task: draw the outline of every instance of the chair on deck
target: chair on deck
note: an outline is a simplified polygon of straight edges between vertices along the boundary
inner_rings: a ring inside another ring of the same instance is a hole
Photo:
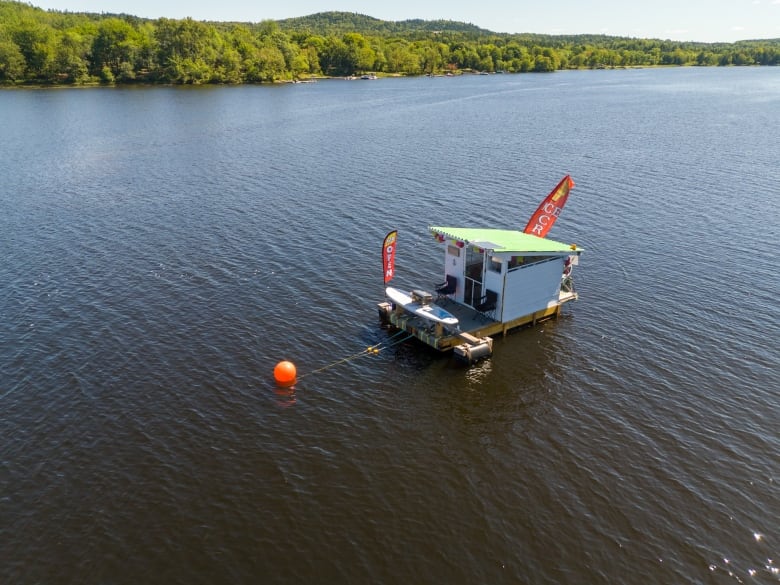
[[[486,289],[486,294],[481,299],[479,303],[475,308],[480,314],[482,316],[489,320],[495,320],[495,311],[497,307],[497,300],[498,296],[496,292]]]
[[[436,285],[435,291],[437,294],[437,300],[439,300],[455,293],[457,285],[457,278],[452,275],[446,275],[446,279],[445,282]]]

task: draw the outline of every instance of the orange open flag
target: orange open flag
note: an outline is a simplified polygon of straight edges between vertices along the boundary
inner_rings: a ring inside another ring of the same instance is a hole
[[[384,282],[386,285],[394,276],[395,271],[394,267],[397,235],[397,230],[393,230],[386,235],[383,244],[383,260]]]
[[[570,175],[566,175],[552,191],[542,202],[527,224],[524,231],[525,233],[543,237],[547,234],[562,211],[568,197],[570,191],[575,185]]]

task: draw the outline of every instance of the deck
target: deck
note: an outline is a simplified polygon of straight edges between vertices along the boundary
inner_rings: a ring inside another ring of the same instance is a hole
[[[508,331],[557,316],[563,303],[577,299],[577,293],[563,290],[557,303],[552,303],[547,308],[508,322],[499,322],[488,314],[481,313],[472,307],[447,299],[440,299],[436,303],[457,318],[459,323],[459,331],[453,331],[405,312],[400,308],[395,308],[391,303],[383,302],[378,305],[380,318],[385,322],[412,335],[427,345],[441,351],[448,351],[461,344],[468,338],[477,339],[494,336],[498,334],[506,335]]]
[[[491,323],[498,323],[491,317],[480,313],[472,307],[444,298],[436,303],[458,318],[460,330],[476,336],[476,332],[484,328]]]

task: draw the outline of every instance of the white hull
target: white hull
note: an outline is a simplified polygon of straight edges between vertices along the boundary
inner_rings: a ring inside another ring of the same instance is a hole
[[[405,311],[430,321],[453,327],[458,325],[458,319],[453,315],[441,307],[433,303],[427,304],[423,304],[417,301],[409,294],[392,287],[386,287],[386,296],[394,303],[402,307]]]

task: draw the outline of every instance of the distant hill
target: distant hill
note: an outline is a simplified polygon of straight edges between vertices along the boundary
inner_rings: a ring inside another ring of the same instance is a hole
[[[587,33],[581,34],[553,35],[534,33],[499,33],[479,27],[473,24],[449,20],[433,20],[411,19],[400,21],[385,21],[360,13],[337,11],[327,11],[304,16],[275,21],[281,30],[288,32],[295,32],[329,36],[356,32],[366,36],[420,38],[430,38],[430,33],[437,33],[446,36],[461,36],[468,39],[492,38],[513,40],[553,47],[562,47],[580,44],[601,47],[609,47],[622,44],[626,42],[650,41],[683,47],[704,47],[753,46],[759,44],[773,46],[780,44],[780,38],[738,41],[734,43],[681,42],[658,39],[626,37]]]
[[[454,32],[478,35],[491,35],[495,33],[471,24],[447,20],[427,20],[415,19],[400,21],[386,21],[362,14],[348,12],[328,11],[305,16],[286,19],[276,21],[282,30],[291,31],[308,31],[314,34],[325,35],[338,35],[350,32],[358,32],[362,34],[393,35],[401,35],[420,32]]]

